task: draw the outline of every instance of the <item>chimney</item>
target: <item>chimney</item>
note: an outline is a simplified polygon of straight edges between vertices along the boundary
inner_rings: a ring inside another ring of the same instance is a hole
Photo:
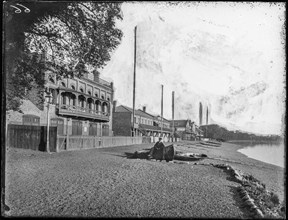
[[[99,82],[99,77],[100,73],[96,70],[94,70],[93,73],[94,77],[94,81],[97,82]]]
[[[143,112],[146,112],[146,106],[143,106]]]
[[[113,102],[113,108],[112,110],[114,113],[116,108],[117,102],[115,99]]]

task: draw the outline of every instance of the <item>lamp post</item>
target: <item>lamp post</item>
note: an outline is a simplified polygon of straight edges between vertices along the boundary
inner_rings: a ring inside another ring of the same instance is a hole
[[[52,97],[51,93],[48,88],[47,90],[46,88],[46,94],[45,98],[47,103],[47,141],[46,150],[49,154],[50,153],[49,144],[49,128],[50,122],[49,113],[49,109]]]

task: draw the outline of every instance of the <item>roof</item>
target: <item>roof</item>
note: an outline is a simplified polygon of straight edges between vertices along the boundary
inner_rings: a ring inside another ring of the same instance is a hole
[[[161,117],[160,115],[153,115],[154,118],[157,118],[158,121],[158,117],[162,118]],[[169,122],[170,124],[170,120],[168,120],[163,117],[163,121]]]
[[[154,116],[148,113],[143,111],[144,110],[138,109],[137,112],[141,114],[141,116],[147,117],[153,119]]]
[[[128,112],[133,113],[133,109],[129,107],[123,105],[119,105],[121,106],[117,106],[115,109],[115,112]],[[138,109],[139,110],[135,110],[135,115],[141,116],[144,117],[153,119],[153,116],[143,111]]]
[[[135,115],[136,115],[148,118],[155,119],[155,117],[158,121],[158,117],[162,117],[161,116],[157,115],[154,115],[146,112],[146,111],[144,112],[143,110],[139,109],[135,110]],[[132,114],[133,110],[133,109],[129,107],[122,105],[118,106],[115,109],[116,112],[131,112]],[[163,121],[169,122],[170,124],[170,120],[168,120],[163,117]]]
[[[189,120],[174,120],[174,127],[186,127],[187,123]],[[171,124],[173,123],[172,121]]]

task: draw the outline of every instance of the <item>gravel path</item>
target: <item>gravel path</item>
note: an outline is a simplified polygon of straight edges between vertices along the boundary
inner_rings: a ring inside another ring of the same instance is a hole
[[[69,217],[73,216],[96,217],[185,217],[242,218],[246,215],[240,208],[239,201],[236,191],[237,183],[230,181],[226,173],[219,169],[211,166],[197,165],[193,163],[185,164],[161,162],[135,159],[129,159],[124,155],[153,146],[146,143],[146,145],[128,146],[65,152],[49,154],[42,152],[18,149],[7,149],[6,194],[6,203],[11,209],[7,214],[11,216],[64,216]],[[190,152],[201,153],[207,150],[196,149],[191,145]],[[188,150],[187,146],[179,145],[176,150]],[[212,160],[207,158],[207,163]]]

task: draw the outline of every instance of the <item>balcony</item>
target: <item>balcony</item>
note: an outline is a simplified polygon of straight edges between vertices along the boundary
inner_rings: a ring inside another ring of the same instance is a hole
[[[58,112],[56,112],[60,115],[72,116],[86,118],[98,120],[102,122],[109,122],[109,113],[107,112],[98,111],[90,109],[77,106],[69,105],[59,105],[58,108]]]

